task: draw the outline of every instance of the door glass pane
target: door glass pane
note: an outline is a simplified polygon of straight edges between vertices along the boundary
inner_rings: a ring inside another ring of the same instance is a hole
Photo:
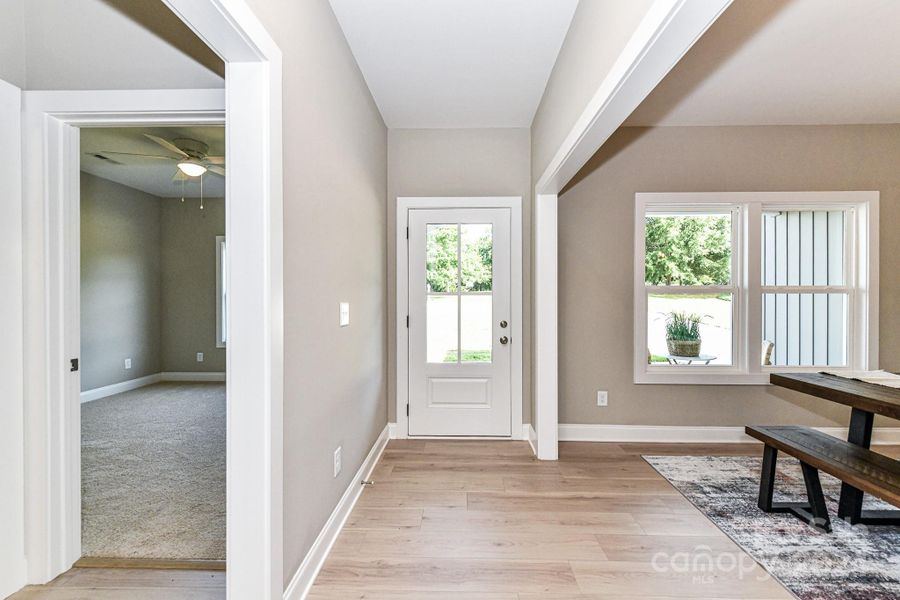
[[[765,293],[763,297],[763,347],[760,360],[763,366],[846,366],[848,320],[847,307],[848,294],[836,293]]]
[[[731,294],[648,294],[648,312],[647,343],[648,361],[653,364],[670,365],[732,365],[733,298]],[[697,326],[693,327],[693,322],[699,322]]]
[[[458,261],[459,249],[459,224],[427,224],[426,229],[426,283],[428,292],[457,292],[459,279]]]
[[[454,294],[446,294],[442,295],[428,294],[426,302],[426,351],[428,363],[458,362],[458,306],[459,297]]]
[[[493,247],[492,224],[462,224],[460,228],[461,232],[462,278],[462,292],[484,292],[492,290],[492,269]]]
[[[645,222],[645,281],[647,285],[660,286],[703,285],[729,285],[731,277],[732,239],[732,223],[730,214],[647,215]]]
[[[492,362],[492,324],[493,320],[492,309],[492,294],[488,293],[466,294],[461,297],[461,339],[462,353],[461,362]]]

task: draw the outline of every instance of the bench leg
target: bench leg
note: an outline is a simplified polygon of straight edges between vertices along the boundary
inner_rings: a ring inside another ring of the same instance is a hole
[[[778,450],[772,446],[766,445],[764,450],[758,503],[758,507],[765,512],[772,512],[773,505],[772,505]]]
[[[773,447],[766,445],[764,451],[758,505],[761,510],[767,513],[790,513],[813,526],[826,532],[831,532],[831,524],[825,503],[824,496],[817,470],[806,463],[801,462],[808,502],[804,503],[786,502],[773,502],[774,487],[778,450]]]
[[[819,477],[818,470],[802,461],[801,466],[806,487],[809,504],[809,517],[808,522],[815,527],[830,533],[832,529]]]

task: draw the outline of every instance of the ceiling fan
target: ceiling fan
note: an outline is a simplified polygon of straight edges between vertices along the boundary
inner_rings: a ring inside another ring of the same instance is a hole
[[[144,159],[176,161],[177,170],[172,180],[181,181],[194,177],[200,177],[208,172],[223,176],[227,174],[224,166],[225,157],[208,155],[209,146],[201,141],[189,138],[176,138],[170,141],[154,135],[143,133],[144,136],[175,155],[154,155],[101,150],[95,156],[113,161],[109,156],[118,156]]]

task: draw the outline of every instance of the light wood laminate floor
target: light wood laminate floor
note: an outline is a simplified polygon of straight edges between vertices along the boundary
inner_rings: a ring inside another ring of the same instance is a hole
[[[313,587],[308,600],[562,600],[787,599],[793,597],[758,567],[751,573],[714,572],[702,580],[689,573],[660,572],[652,566],[656,553],[692,552],[703,545],[712,553],[727,552],[740,556],[744,553],[641,459],[641,454],[761,455],[761,445],[636,444],[561,443],[559,462],[537,462],[525,442],[392,440],[374,474],[375,486],[365,489]],[[73,569],[47,586],[32,586],[13,596],[12,600],[224,600],[224,572],[108,569]],[[900,457],[900,447],[878,447],[878,451]]]

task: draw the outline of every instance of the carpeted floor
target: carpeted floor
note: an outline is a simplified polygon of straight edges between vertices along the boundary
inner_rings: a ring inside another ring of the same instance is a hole
[[[714,523],[801,600],[900,600],[900,527],[851,525],[835,517],[841,482],[825,474],[820,477],[832,521],[833,533],[825,535],[790,515],[764,513],[756,507],[761,459],[752,457],[644,456],[646,460]],[[779,455],[775,501],[806,501],[805,488],[798,460]],[[865,508],[878,509],[893,508],[867,495]]]
[[[82,404],[82,554],[87,557],[194,559],[225,559],[226,404],[224,383],[162,383]]]

